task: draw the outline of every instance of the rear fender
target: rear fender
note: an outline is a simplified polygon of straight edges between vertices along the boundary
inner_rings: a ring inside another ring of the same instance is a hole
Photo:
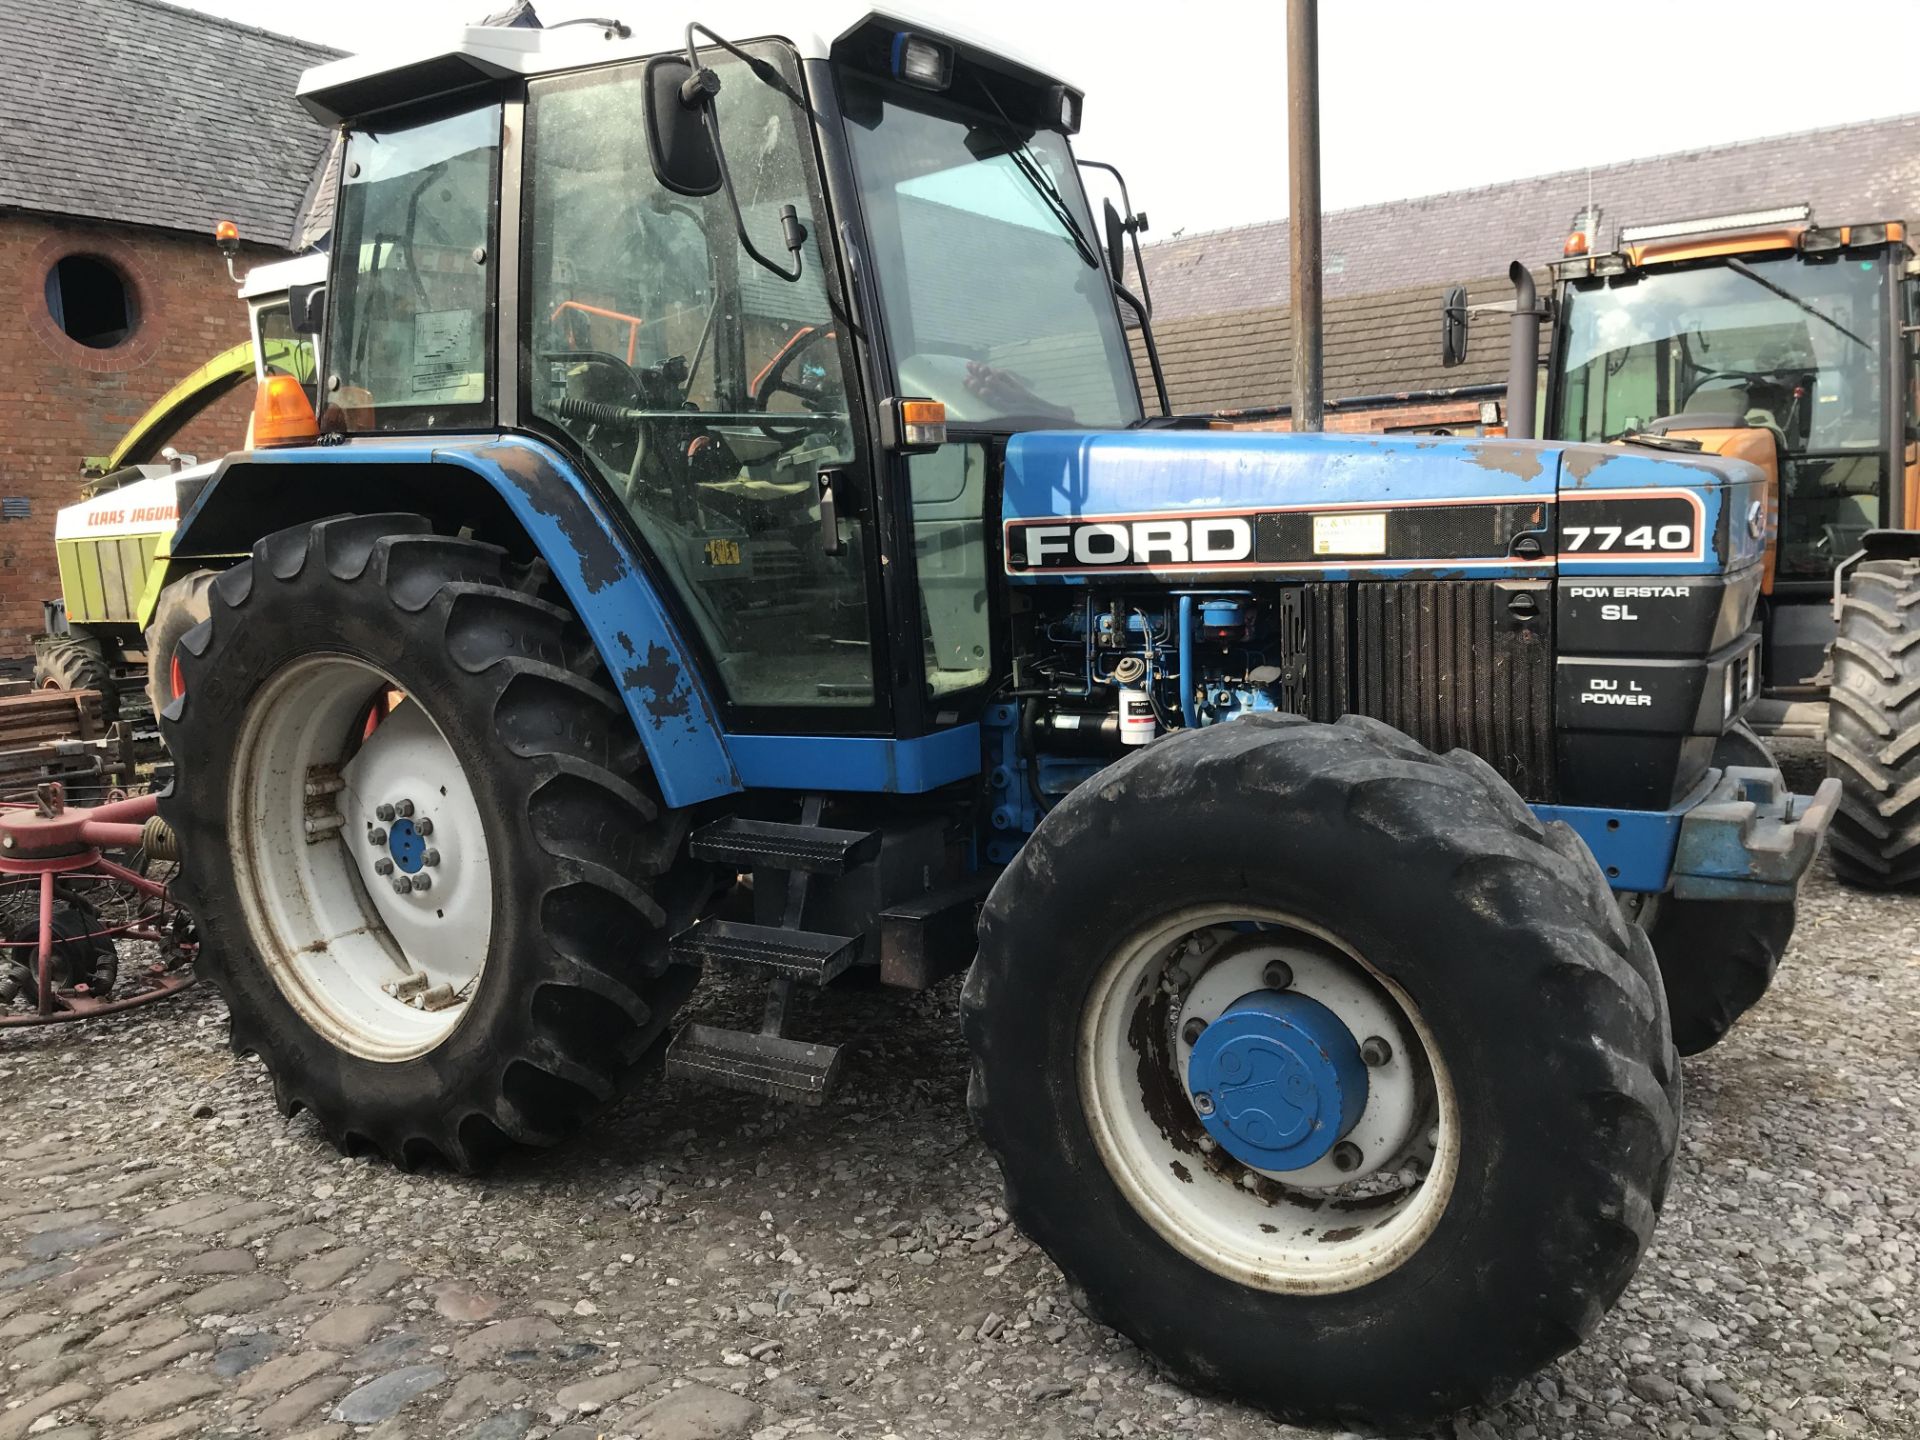
[[[491,436],[449,441],[363,442],[248,452],[229,457],[190,502],[169,546],[174,569],[245,555],[262,534],[334,514],[400,511],[424,514],[449,533],[464,528],[525,560],[541,556],[590,636],[627,708],[667,804],[678,808],[742,789],[710,698],[650,578],[604,502],[557,451],[520,436]]]

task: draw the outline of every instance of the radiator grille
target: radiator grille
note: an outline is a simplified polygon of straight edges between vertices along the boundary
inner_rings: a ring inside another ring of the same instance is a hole
[[[1553,799],[1552,593],[1545,581],[1392,581],[1311,585],[1310,667],[1315,717],[1329,720],[1341,713],[1365,714],[1395,726],[1439,752],[1461,747],[1482,756],[1528,799]]]

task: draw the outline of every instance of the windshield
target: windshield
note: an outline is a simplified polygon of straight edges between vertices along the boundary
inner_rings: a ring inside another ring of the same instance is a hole
[[[1012,429],[1039,425],[1120,426],[1139,420],[1142,410],[1129,351],[1092,238],[1096,234],[1064,136],[1049,131],[1021,132],[993,112],[971,117],[933,110],[922,97],[850,72],[843,75],[848,132],[872,249],[881,306],[898,369],[899,394],[941,400],[952,424]]]
[[[1785,578],[1823,578],[1881,518],[1886,278],[1881,257],[1816,259],[1795,252],[1569,286],[1564,293],[1564,370],[1557,397],[1555,435],[1570,440],[1613,440],[1663,417],[1688,416],[1700,424],[1760,427],[1774,436],[1782,493],[1779,571]]]

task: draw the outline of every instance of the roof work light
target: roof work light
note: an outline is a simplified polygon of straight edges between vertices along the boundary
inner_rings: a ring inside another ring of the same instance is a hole
[[[933,40],[906,32],[895,35],[892,51],[892,70],[895,78],[920,88],[937,91],[946,89],[952,81],[953,55],[949,48]]]

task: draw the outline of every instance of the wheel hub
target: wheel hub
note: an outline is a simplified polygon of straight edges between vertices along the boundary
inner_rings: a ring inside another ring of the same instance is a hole
[[[248,705],[229,800],[229,833],[247,839],[235,849],[236,870],[258,948],[275,983],[311,1027],[339,1050],[381,1062],[405,1061],[432,1050],[458,1025],[478,987],[490,947],[494,893],[484,823],[459,755],[431,716],[390,677],[347,655],[321,654],[298,659],[278,672]],[[370,694],[388,697],[376,724],[367,724]]]
[[[1191,1097],[1205,1129],[1231,1156],[1261,1170],[1285,1172],[1301,1169],[1326,1157],[1359,1120],[1367,1102],[1368,1078],[1359,1042],[1330,1008],[1302,994],[1263,989],[1243,995],[1204,1030],[1192,1048],[1187,1079]]]
[[[394,822],[389,833],[388,851],[398,869],[407,874],[416,874],[424,868],[427,842],[411,819],[401,819]]]

